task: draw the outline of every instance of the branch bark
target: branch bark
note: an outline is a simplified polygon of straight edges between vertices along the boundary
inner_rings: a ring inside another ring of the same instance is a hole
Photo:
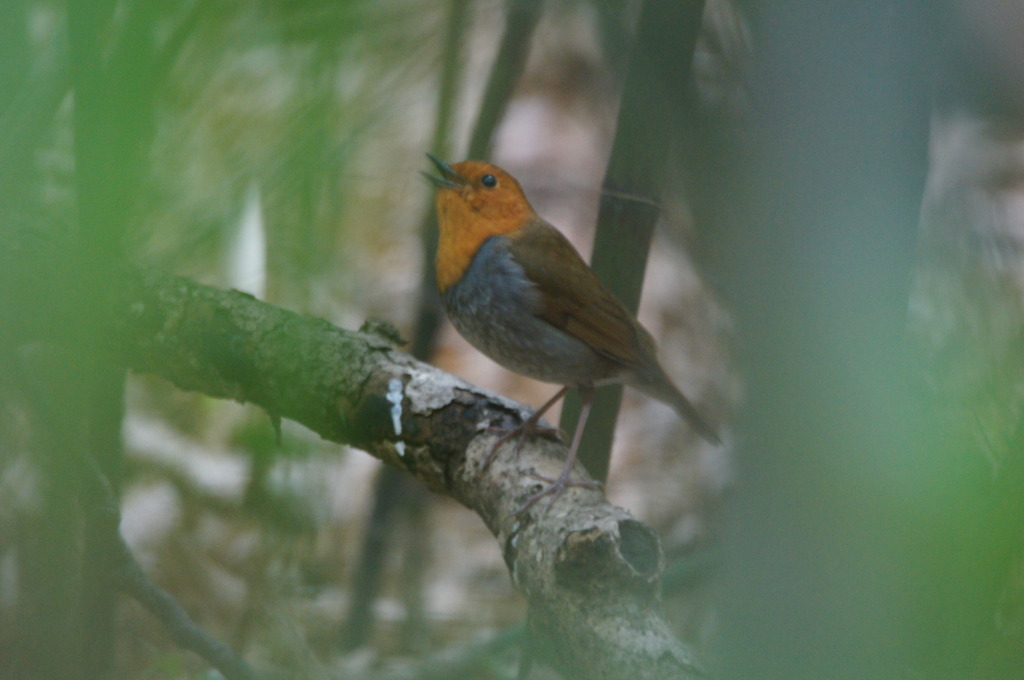
[[[565,445],[541,439],[526,441],[518,452],[503,450],[486,472],[479,464],[497,437],[486,428],[517,426],[528,414],[522,406],[487,393],[395,349],[388,327],[366,326],[359,332],[346,332],[322,320],[276,308],[241,293],[222,291],[156,272],[132,272],[123,287],[123,359],[128,368],[161,376],[183,389],[260,405],[274,416],[291,417],[330,441],[350,444],[408,472],[435,491],[449,495],[480,515],[499,543],[514,583],[530,602],[529,633],[544,660],[575,678],[692,678],[704,675],[690,650],[678,641],[658,612],[658,590],[664,561],[659,540],[653,530],[610,503],[596,490],[573,487],[552,503],[538,503],[519,517],[514,512],[541,486],[535,475],[555,476],[565,455]],[[402,397],[394,417],[390,398]],[[588,478],[581,465],[573,473],[580,479]]]

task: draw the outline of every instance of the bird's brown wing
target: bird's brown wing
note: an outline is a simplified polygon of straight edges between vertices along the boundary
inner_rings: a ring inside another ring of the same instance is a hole
[[[654,354],[653,340],[612,293],[607,290],[571,244],[558,230],[540,218],[536,218],[511,236],[510,253],[541,293],[542,305],[537,315],[546,322],[585,343],[601,355],[630,367],[645,365]]]

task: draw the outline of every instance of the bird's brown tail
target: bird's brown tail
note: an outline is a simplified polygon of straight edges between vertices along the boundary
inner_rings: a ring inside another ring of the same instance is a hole
[[[722,442],[717,432],[700,413],[690,400],[676,387],[666,375],[662,373],[651,380],[636,385],[637,389],[673,407],[682,418],[705,440],[719,446]]]

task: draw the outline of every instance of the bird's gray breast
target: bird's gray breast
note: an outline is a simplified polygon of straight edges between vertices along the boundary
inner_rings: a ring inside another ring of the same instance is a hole
[[[511,370],[545,382],[572,385],[607,381],[620,369],[575,338],[549,324],[538,316],[542,309],[542,293],[529,279],[522,267],[511,255],[506,237],[494,236],[485,241],[474,257],[464,276],[444,294],[444,303],[454,326],[469,342],[498,363]]]

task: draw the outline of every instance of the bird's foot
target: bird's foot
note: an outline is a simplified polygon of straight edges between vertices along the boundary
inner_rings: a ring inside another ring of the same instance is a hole
[[[547,487],[532,495],[515,512],[516,516],[522,514],[541,499],[550,497],[552,503],[569,487],[576,487],[598,489],[602,486],[600,482],[593,480],[572,481],[570,477],[571,469],[567,467],[556,479],[533,473],[530,476],[538,480],[548,483]]]
[[[538,426],[531,418],[518,427],[511,429],[507,429],[495,427],[488,427],[486,431],[492,433],[504,433],[494,444],[489,452],[482,461],[482,469],[486,470],[492,462],[497,452],[501,447],[512,439],[516,439],[513,450],[517,451],[527,436],[538,435],[559,441],[561,437],[561,431],[556,428]]]

